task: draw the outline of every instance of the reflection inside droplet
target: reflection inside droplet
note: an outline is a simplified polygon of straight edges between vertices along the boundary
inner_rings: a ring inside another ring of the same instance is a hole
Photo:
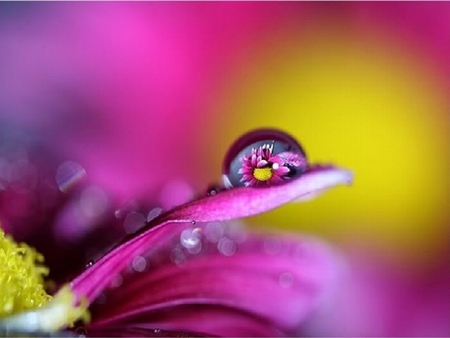
[[[180,235],[180,242],[182,246],[189,250],[195,249],[195,248],[200,246],[201,244],[201,230],[200,228],[190,229],[190,228],[182,231]]]
[[[84,168],[79,164],[75,162],[71,161],[66,161],[59,166],[56,173],[55,178],[57,184],[59,188],[62,192],[67,192],[83,178],[86,176],[86,172]]]
[[[284,132],[272,129],[260,129],[248,133],[239,138],[230,148],[224,160],[223,169],[223,183],[226,188],[237,186],[257,187],[278,184],[299,176],[307,169],[307,161],[306,156],[302,148],[296,140]]]

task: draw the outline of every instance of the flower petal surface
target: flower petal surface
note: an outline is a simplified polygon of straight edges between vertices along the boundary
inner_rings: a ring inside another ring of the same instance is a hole
[[[259,188],[238,187],[223,191],[213,196],[209,196],[186,204],[165,215],[164,220],[176,220],[185,221],[189,220],[202,221],[219,221],[241,218],[263,213],[287,203],[294,201],[309,200],[311,195],[315,195],[339,184],[351,184],[353,176],[350,171],[332,166],[317,166],[310,167],[301,177],[282,184]]]
[[[299,178],[282,185],[263,188],[249,188],[243,187],[226,190],[212,196],[205,197],[183,205],[171,211],[156,218],[145,227],[119,245],[104,256],[75,279],[72,283],[75,294],[86,297],[90,303],[110,284],[113,278],[131,264],[133,259],[158,243],[166,241],[172,234],[172,227],[181,222],[209,222],[236,219],[262,213],[294,200],[309,198],[313,194],[339,184],[350,183],[353,175],[348,171],[330,166],[317,166],[312,168]]]
[[[256,335],[261,336],[294,334],[304,320],[320,303],[323,298],[332,287],[336,274],[336,259],[332,250],[317,240],[305,237],[295,238],[277,235],[264,235],[247,232],[240,222],[229,223],[219,222],[190,223],[190,222],[168,224],[155,230],[155,234],[164,231],[164,239],[151,243],[147,250],[134,258],[124,272],[119,272],[93,308],[93,323],[85,329],[89,332],[117,325],[125,327],[144,329],[156,328],[169,331],[184,332],[195,332],[206,335]]]

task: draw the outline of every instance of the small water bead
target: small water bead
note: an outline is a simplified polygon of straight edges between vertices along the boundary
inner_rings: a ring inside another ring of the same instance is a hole
[[[294,283],[294,276],[289,272],[283,272],[279,277],[279,283],[281,287],[286,288],[291,288]]]
[[[180,242],[183,247],[191,254],[197,254],[201,252],[202,248],[202,243],[201,239],[202,233],[202,229],[201,228],[197,228],[193,229],[184,229],[180,235]]]
[[[66,193],[86,176],[86,170],[79,164],[75,162],[71,161],[67,161],[58,166],[57,172],[55,176],[55,180],[59,188],[62,192]]]
[[[223,255],[228,257],[233,256],[236,252],[237,246],[236,248],[236,243],[230,239],[226,237],[224,237],[220,239],[217,245],[217,248],[219,252]]]
[[[148,215],[147,216],[147,222],[149,222],[153,220],[160,215],[163,211],[163,209],[158,207],[156,207],[149,211]]]
[[[299,176],[304,173],[307,168],[307,161],[305,153],[299,143],[291,136],[281,131],[273,129],[258,129],[245,134],[236,141],[230,148],[224,159],[223,168],[223,183],[226,188],[229,188],[237,186],[260,187],[278,184]]]
[[[217,194],[223,190],[223,187],[217,184],[212,184],[214,185],[209,185],[206,191],[206,195],[209,196],[213,196]]]
[[[197,228],[193,229],[184,229],[180,235],[180,241],[181,245],[187,249],[192,249],[199,245],[201,241],[201,230],[200,228]]]
[[[87,269],[94,265],[95,261],[94,263],[94,260],[89,260],[85,265],[85,269]]]
[[[134,258],[132,262],[132,267],[135,271],[140,272],[142,272],[146,270],[147,266],[147,261],[144,257],[140,256],[138,256]]]
[[[134,233],[140,229],[145,225],[146,221],[146,220],[145,216],[141,213],[134,211],[128,214],[125,218],[124,223],[124,229],[127,234],[131,234]]]

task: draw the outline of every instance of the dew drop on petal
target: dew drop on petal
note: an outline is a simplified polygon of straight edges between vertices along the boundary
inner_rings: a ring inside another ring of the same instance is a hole
[[[180,242],[182,246],[189,250],[189,249],[193,249],[201,244],[201,229],[199,228],[193,229],[190,228],[183,230],[180,235]]]
[[[133,260],[132,263],[132,267],[135,271],[140,272],[142,272],[146,270],[147,266],[147,261],[144,257],[140,256],[136,256]]]
[[[84,168],[79,164],[75,162],[71,161],[66,161],[59,166],[56,173],[55,178],[56,182],[58,186],[61,191],[66,193],[86,176],[86,172]]]
[[[158,207],[156,207],[149,211],[148,215],[147,216],[147,222],[149,222],[151,221],[160,215],[163,211],[163,209]]]
[[[234,255],[236,252],[236,243],[230,239],[226,237],[224,237],[220,239],[217,245],[217,247],[220,253],[225,256],[229,256],[227,257]]]
[[[94,260],[89,260],[85,265],[86,270],[88,268],[89,268],[94,264]]]
[[[217,184],[211,184],[213,185],[209,185],[206,191],[206,195],[209,196],[213,196],[217,194],[222,190],[223,190],[223,187]]]
[[[305,153],[299,143],[291,136],[281,131],[273,129],[258,129],[245,134],[235,141],[226,154],[223,164],[223,183],[226,188],[229,188],[238,186],[261,187],[282,183],[293,178],[299,177],[307,168],[307,161]]]

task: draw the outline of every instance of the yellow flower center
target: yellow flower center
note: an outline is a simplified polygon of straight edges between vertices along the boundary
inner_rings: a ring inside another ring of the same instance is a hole
[[[44,285],[44,277],[48,275],[49,269],[43,265],[44,257],[34,249],[23,243],[15,243],[0,227],[0,332],[9,330],[21,332],[44,331],[55,331],[72,324],[79,319],[87,321],[89,317],[87,310],[87,301],[80,304],[74,304],[75,297],[68,286],[62,287],[60,291],[53,297],[46,293]]]
[[[24,311],[38,308],[48,302],[52,297],[46,293],[43,284],[44,278],[49,272],[48,268],[43,265],[43,256],[34,249],[22,243],[18,244],[16,243],[0,229],[0,318],[13,314]]]
[[[258,180],[259,181],[267,181],[272,178],[273,174],[272,169],[273,168],[267,167],[263,168],[258,168],[254,169],[253,174],[254,178]]]

